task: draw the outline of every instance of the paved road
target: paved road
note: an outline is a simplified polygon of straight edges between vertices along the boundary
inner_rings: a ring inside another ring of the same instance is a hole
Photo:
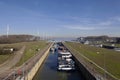
[[[15,66],[18,61],[19,63],[19,61],[21,58],[25,49],[25,46],[23,46],[20,50],[16,52],[14,57],[13,58],[13,59],[7,61],[3,64],[0,66],[0,76],[2,74],[13,67],[14,66]]]

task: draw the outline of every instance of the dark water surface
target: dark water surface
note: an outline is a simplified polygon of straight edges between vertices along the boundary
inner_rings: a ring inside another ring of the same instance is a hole
[[[50,53],[49,55],[41,67],[38,72],[35,76],[33,80],[83,80],[81,75],[78,71],[74,71],[70,72],[72,71],[67,72],[63,71],[57,71],[57,53]]]

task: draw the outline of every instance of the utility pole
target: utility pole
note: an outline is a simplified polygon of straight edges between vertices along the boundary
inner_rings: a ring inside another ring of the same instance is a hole
[[[38,34],[40,34],[38,30],[37,33],[38,40],[40,40],[40,35]]]

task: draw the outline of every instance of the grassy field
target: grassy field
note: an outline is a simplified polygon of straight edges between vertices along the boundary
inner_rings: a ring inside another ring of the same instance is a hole
[[[12,58],[14,56],[11,54],[7,54],[9,55],[0,55],[0,64],[4,63],[5,61]]]
[[[112,44],[113,43],[102,43],[105,45],[111,46]],[[115,44],[115,47],[120,47],[120,44],[116,44],[115,42],[114,46]]]
[[[120,44],[115,44],[116,47],[120,47]]]
[[[23,56],[20,61],[16,64],[16,66],[20,66],[21,65],[26,61],[36,54],[37,53],[37,49],[43,50],[48,44],[44,41],[40,41],[38,42],[30,42],[26,44],[26,48]]]
[[[18,66],[22,64],[24,64],[22,63],[26,61],[33,56],[37,51],[36,49],[39,49],[41,50],[46,47],[44,46],[47,46],[47,43],[44,41],[38,41],[36,42],[25,42],[10,44],[0,44],[0,47],[13,47],[19,49],[17,50],[21,49],[22,46],[26,46],[26,48],[23,56],[20,61],[16,66]],[[0,64],[1,64],[8,60],[9,59],[10,59],[15,55],[13,54],[9,54],[7,55],[0,55]]]
[[[7,47],[13,47],[18,49],[18,50],[25,44],[23,43],[15,43],[13,44],[0,44],[0,48]],[[0,55],[0,64],[4,63],[6,60],[11,59],[13,59],[11,58],[15,55],[13,54],[9,54],[5,55]]]
[[[88,45],[84,45],[79,43],[66,42],[65,44],[72,47],[74,49],[82,54],[88,58],[93,61],[101,67],[106,69],[107,71],[113,75],[118,78],[120,78],[120,52],[117,52],[113,50],[110,50],[102,48],[93,47]]]

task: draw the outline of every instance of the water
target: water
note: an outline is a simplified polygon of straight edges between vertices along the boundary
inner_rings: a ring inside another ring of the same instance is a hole
[[[57,53],[50,53],[49,55],[41,67],[38,72],[35,76],[33,80],[83,80],[82,77],[78,71],[74,71],[70,72],[72,71],[67,72],[63,71],[57,71]]]
[[[57,42],[68,41],[76,40],[75,39],[77,38],[54,38],[50,40],[49,41],[55,40],[53,41]]]

